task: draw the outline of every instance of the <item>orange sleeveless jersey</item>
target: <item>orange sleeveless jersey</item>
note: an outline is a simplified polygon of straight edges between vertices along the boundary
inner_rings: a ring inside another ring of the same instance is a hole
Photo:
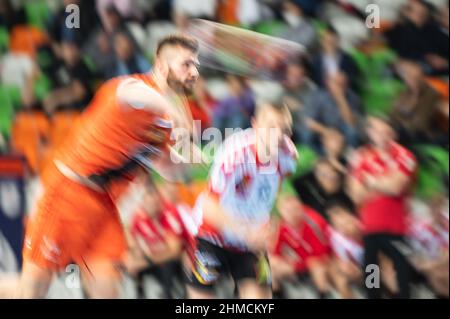
[[[106,171],[114,169],[119,169],[144,145],[153,144],[149,136],[152,126],[157,118],[168,119],[166,115],[153,112],[147,109],[137,109],[131,106],[120,105],[116,95],[119,84],[128,77],[119,77],[111,80],[102,85],[74,129],[68,139],[55,155],[55,159],[59,160],[79,175],[86,177],[95,174],[101,174]],[[128,76],[142,81],[148,86],[158,90],[155,84],[148,74],[138,74]],[[167,141],[171,136],[167,135]]]

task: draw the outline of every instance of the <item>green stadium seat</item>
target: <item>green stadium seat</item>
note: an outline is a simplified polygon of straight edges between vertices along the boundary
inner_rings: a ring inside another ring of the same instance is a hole
[[[299,156],[297,164],[296,172],[294,173],[292,177],[296,177],[301,176],[311,171],[314,166],[315,163],[319,157],[314,150],[309,147],[303,145],[299,145],[298,144],[297,149]]]
[[[6,52],[9,46],[9,34],[8,30],[4,27],[0,27],[0,53],[2,53]]]
[[[259,33],[274,36],[274,35],[278,35],[284,31],[287,27],[285,23],[278,21],[267,21],[265,22],[259,23],[254,26],[253,30]]]
[[[50,91],[52,89],[52,85],[51,81],[46,75],[42,74],[41,74],[35,82],[34,89],[34,93],[38,101],[42,101]]]
[[[25,1],[24,8],[26,13],[28,24],[43,30],[46,28],[46,25],[50,16],[50,10],[47,4],[44,0],[35,0],[31,1]]]
[[[418,157],[419,165],[415,190],[416,195],[422,198],[429,198],[443,191],[444,189],[443,177],[448,176],[449,174],[449,154],[447,150],[438,146],[432,145],[419,145],[414,147],[414,150]]]
[[[14,110],[14,106],[8,91],[2,86],[0,86],[0,111],[1,109],[0,116],[0,133],[7,138],[10,136],[13,122]]]
[[[395,53],[389,49],[381,49],[365,55],[363,52],[356,50],[350,50],[349,53],[353,59],[361,73],[363,79],[360,94],[364,107],[366,113],[371,114],[384,114],[389,113],[399,93],[403,90],[404,86],[402,82],[391,77],[386,76],[386,69],[396,58]]]

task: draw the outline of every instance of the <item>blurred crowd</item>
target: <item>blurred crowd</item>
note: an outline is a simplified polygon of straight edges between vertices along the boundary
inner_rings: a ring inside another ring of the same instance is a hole
[[[316,297],[367,297],[364,287],[368,248],[373,252],[381,268],[382,293],[383,297],[414,296],[415,291],[404,286],[419,287],[435,297],[449,298],[448,263],[448,148],[449,4],[447,0],[393,0],[389,1],[323,0],[166,0],[26,1],[0,0],[0,149],[2,156],[19,156],[25,160],[28,181],[36,180],[55,148],[62,142],[101,83],[115,76],[145,72],[151,69],[154,48],[161,37],[173,32],[186,30],[190,18],[202,18],[240,27],[297,42],[306,48],[305,55],[289,62],[283,80],[272,83],[207,69],[201,70],[202,77],[188,101],[194,119],[201,120],[203,130],[212,126],[220,129],[249,127],[258,100],[262,98],[282,99],[289,108],[294,119],[293,139],[300,153],[297,173],[284,186],[277,205],[277,233],[270,245],[275,297],[289,298],[291,290],[285,287],[310,287]],[[130,253],[123,265],[137,283],[138,296],[145,297],[143,277],[152,274],[164,288],[164,297],[172,299],[174,282],[180,277],[183,247],[187,246],[196,223],[191,208],[205,181],[202,175],[185,185],[155,184],[145,180],[134,185],[121,205],[130,241]],[[371,220],[362,220],[359,213],[360,204],[348,184],[359,168],[360,149],[376,143],[380,140],[395,140],[410,152],[408,159],[418,164],[410,171],[412,187],[403,189],[392,196],[405,197],[409,211],[395,219],[405,226],[398,237],[407,244],[400,254],[393,253],[388,222],[378,228],[369,241],[361,229],[370,226]],[[365,6],[371,2],[380,6],[380,26],[367,28]],[[66,7],[74,3],[80,7],[80,28],[66,28]],[[146,249],[136,243],[144,238]]]

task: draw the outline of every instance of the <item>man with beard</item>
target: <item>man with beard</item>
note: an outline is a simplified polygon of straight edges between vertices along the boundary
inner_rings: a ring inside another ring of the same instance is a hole
[[[192,129],[184,101],[184,94],[192,89],[198,77],[198,44],[196,40],[182,35],[172,35],[165,38],[158,44],[153,72],[115,78],[102,85],[74,128],[65,144],[56,153],[53,160],[42,177],[44,190],[36,209],[31,215],[24,242],[23,269],[20,279],[11,282],[0,294],[23,298],[40,298],[45,297],[53,277],[71,262],[79,265],[88,295],[94,298],[117,298],[120,274],[116,265],[121,260],[126,249],[126,244],[117,209],[110,195],[111,186],[132,178],[144,169],[152,168],[168,179],[177,178],[185,172],[186,167],[171,163],[170,134],[173,126]]]

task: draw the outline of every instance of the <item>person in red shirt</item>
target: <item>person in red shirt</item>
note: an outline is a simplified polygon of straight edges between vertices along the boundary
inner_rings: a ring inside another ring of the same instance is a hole
[[[144,276],[148,274],[153,275],[160,281],[164,291],[164,298],[173,298],[172,291],[176,277],[180,278],[182,270],[181,263],[183,256],[184,248],[190,245],[192,238],[191,222],[187,221],[190,217],[189,213],[184,208],[184,206],[170,203],[165,200],[153,186],[147,185],[147,189],[144,195],[142,207],[137,210],[131,221],[128,231],[128,237],[129,251],[124,261],[124,265],[128,273],[137,279],[138,291],[138,298],[145,298],[145,292],[143,288],[143,282]]]
[[[363,227],[365,251],[364,262],[364,269],[367,270],[369,265],[379,265],[379,253],[381,252],[391,260],[396,271],[396,278],[399,298],[410,298],[410,266],[404,254],[403,249],[408,249],[405,240],[407,213],[407,202],[409,190],[414,178],[416,167],[416,159],[411,152],[395,142],[395,132],[387,121],[381,117],[369,116],[367,120],[366,127],[369,144],[355,151],[350,160],[349,189],[352,196],[358,207]],[[367,287],[369,299],[382,297],[380,289]],[[370,271],[365,275],[371,275]]]
[[[272,270],[272,277],[274,296],[284,297],[281,285],[284,280],[293,279],[297,278],[302,279],[310,275],[314,285],[318,291],[321,298],[325,297],[329,289],[329,283],[327,277],[327,269],[328,259],[331,251],[326,231],[328,226],[324,218],[317,212],[302,203],[296,195],[292,194],[284,194],[280,197],[278,206],[281,217],[276,226],[276,231],[272,243],[273,246],[270,255],[270,263]]]
[[[352,204],[343,198],[335,197],[327,203],[326,211],[330,221],[330,226],[327,230],[332,250],[332,256],[329,268],[329,273],[335,287],[342,298],[347,299],[354,298],[352,284],[359,284],[362,280],[361,266],[363,262],[364,250],[362,239],[361,227],[359,219],[355,214],[354,208]]]

